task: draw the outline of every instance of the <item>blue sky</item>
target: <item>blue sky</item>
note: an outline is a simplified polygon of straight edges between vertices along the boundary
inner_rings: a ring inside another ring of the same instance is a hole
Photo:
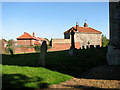
[[[15,2],[3,2],[2,5],[2,37],[8,40],[11,39],[17,40],[15,39],[20,36],[25,32],[27,32],[32,35],[33,32],[35,32],[35,36],[37,37],[48,38],[48,39],[55,38],[64,38],[63,32],[76,25],[76,21],[78,21],[79,25],[79,26],[83,26],[86,18],[88,25],[88,26],[100,31],[105,35],[108,37],[109,31],[109,2]]]

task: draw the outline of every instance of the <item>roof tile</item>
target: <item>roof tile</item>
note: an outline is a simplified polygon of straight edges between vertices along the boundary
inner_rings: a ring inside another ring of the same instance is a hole
[[[34,37],[27,33],[24,33],[24,34],[17,38],[18,39],[34,39]]]
[[[78,30],[79,32],[90,33],[103,33],[90,27],[79,27]],[[76,26],[73,26],[73,27],[63,33],[66,33],[71,31],[71,29],[74,29],[74,32],[76,32]]]

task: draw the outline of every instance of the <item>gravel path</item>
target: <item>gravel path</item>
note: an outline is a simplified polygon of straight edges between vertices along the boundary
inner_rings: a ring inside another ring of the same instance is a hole
[[[120,66],[109,66],[105,65],[103,66],[99,66],[89,70],[89,71],[84,73],[80,75],[80,78],[73,78],[65,82],[63,82],[57,85],[58,84],[55,84],[48,87],[51,88],[71,88],[86,89],[90,88],[95,89],[120,89]]]

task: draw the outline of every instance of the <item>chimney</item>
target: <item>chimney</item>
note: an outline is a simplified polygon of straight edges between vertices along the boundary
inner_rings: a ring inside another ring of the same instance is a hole
[[[88,27],[87,23],[84,23],[84,27]]]
[[[35,33],[33,31],[33,37],[35,37]]]
[[[77,32],[79,27],[78,22],[76,22],[76,30]]]

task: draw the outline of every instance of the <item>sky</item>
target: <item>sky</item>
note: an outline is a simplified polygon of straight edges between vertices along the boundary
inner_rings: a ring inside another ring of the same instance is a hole
[[[109,2],[3,2],[2,5],[2,38],[7,39],[5,40],[14,39],[14,40],[26,32],[30,34],[31,36],[34,31],[36,37],[48,38],[49,40],[52,38],[60,38],[60,39],[64,38],[64,34],[63,33],[70,28],[76,25],[76,22],[78,22],[79,26],[83,27],[83,26],[85,22],[89,25],[87,26],[90,27],[102,32],[105,35],[109,38]]]

